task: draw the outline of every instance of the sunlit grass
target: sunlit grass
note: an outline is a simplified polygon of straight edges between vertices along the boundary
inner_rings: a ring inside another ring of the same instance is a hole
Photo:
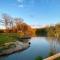
[[[9,34],[5,33],[0,33],[0,46],[4,44],[5,43],[12,42],[16,41],[16,38],[17,34],[16,33],[12,34],[14,33],[7,33]]]

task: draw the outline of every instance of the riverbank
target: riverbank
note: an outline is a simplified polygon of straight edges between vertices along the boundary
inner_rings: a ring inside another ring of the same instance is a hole
[[[60,60],[60,54],[60,53],[58,53],[45,59],[42,60]],[[57,59],[58,57],[59,59]]]
[[[12,53],[23,50],[29,47],[29,43],[25,43],[18,41],[15,42],[5,43],[5,49],[2,47],[0,47],[0,56],[12,54]],[[8,48],[6,48],[7,45]]]
[[[2,55],[8,55],[17,51],[20,51],[23,50],[29,47],[30,44],[29,43],[27,39],[26,40],[25,39],[24,40],[20,39],[20,36],[15,33],[0,33],[0,56],[2,56]],[[27,40],[27,41],[26,40]]]

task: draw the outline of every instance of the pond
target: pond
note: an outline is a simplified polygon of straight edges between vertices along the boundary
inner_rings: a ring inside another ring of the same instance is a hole
[[[44,58],[48,57],[51,51],[52,52],[56,53],[60,52],[60,41],[56,39],[51,39],[44,37],[32,37],[29,41],[31,42],[30,47],[27,49],[23,51],[17,52],[13,54],[6,56],[0,57],[0,60],[36,60],[34,59],[38,56],[40,56]]]

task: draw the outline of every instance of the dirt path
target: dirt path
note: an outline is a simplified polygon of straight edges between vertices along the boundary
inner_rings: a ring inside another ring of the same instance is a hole
[[[45,59],[42,60],[53,60],[59,57],[60,57],[60,53],[56,54],[52,56]]]

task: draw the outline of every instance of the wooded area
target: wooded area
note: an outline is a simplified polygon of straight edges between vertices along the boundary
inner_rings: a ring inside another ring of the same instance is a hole
[[[26,23],[25,24],[24,19],[16,17],[14,18],[10,16],[7,14],[2,14],[2,19],[0,19],[0,23],[4,25],[3,26],[6,28],[4,29],[2,29],[1,28],[0,33],[17,33],[21,35],[26,35],[29,36],[27,35],[32,36],[35,34],[34,29],[32,29],[32,27]]]
[[[23,35],[30,36],[43,36],[56,37],[60,37],[60,24],[56,24],[55,26],[50,26],[42,28],[32,28],[31,26],[24,22],[24,19],[16,17],[14,17],[14,18],[10,16],[7,14],[2,14],[2,19],[0,19],[0,23],[4,25],[5,29],[0,29],[0,33],[17,33],[21,35],[19,36],[25,36]]]

